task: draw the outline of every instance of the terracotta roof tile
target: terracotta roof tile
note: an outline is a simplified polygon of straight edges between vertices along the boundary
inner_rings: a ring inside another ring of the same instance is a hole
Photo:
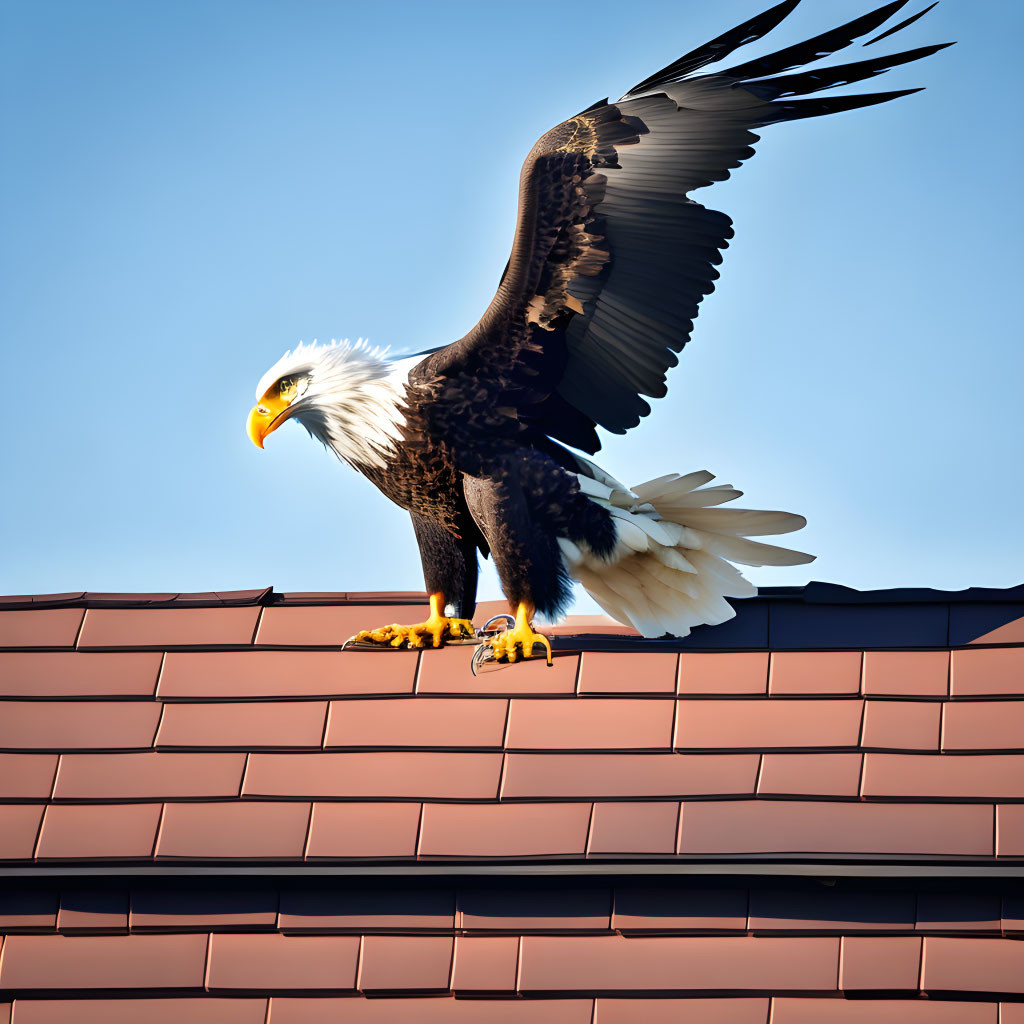
[[[674,653],[601,653],[587,652],[582,655],[580,665],[579,692],[587,694],[604,693],[670,693],[675,692],[678,655]]]
[[[757,788],[758,794],[792,796],[806,795],[856,797],[859,793],[862,758],[861,754],[845,753],[800,754],[766,753],[762,759]]]
[[[991,856],[993,852],[993,807],[980,804],[921,804],[895,803],[884,804],[773,801],[684,802],[681,823],[680,852],[686,854],[823,853],[846,855],[913,854]]]
[[[509,749],[583,750],[588,749],[670,749],[672,744],[673,700],[600,698],[589,700],[571,699],[559,700],[533,700],[513,699],[510,703],[507,743]]]
[[[676,844],[679,809],[679,803],[665,801],[646,802],[603,802],[595,804],[588,851],[592,855],[641,855],[674,854]]]
[[[569,937],[524,936],[520,964],[520,989],[525,992],[564,991],[618,992],[645,991],[657,992],[714,990],[739,991],[835,990],[837,984],[839,939],[834,937],[775,937],[723,936],[695,937],[599,936]]]
[[[899,750],[937,750],[943,705],[937,702],[914,701],[868,700],[865,704],[862,743],[863,747]]]
[[[859,743],[862,709],[861,700],[735,700],[726,701],[685,699],[680,701],[676,723],[675,745],[681,749],[720,748],[857,747]]]
[[[55,787],[55,799],[146,799],[204,797],[233,797],[238,795],[246,755],[241,753],[183,753],[148,752],[111,754],[68,754],[61,757]]]
[[[47,807],[36,853],[37,859],[89,859],[93,858],[124,859],[148,858],[152,855],[162,807],[160,803],[137,803],[133,804],[93,805],[52,805]]]
[[[281,890],[279,928],[285,932],[451,931],[455,924],[455,894],[452,888],[397,883],[391,879],[381,885],[365,883],[355,887],[333,887],[321,880],[300,886],[292,886]]]
[[[122,934],[128,931],[129,896],[126,888],[109,888],[68,885],[61,889],[57,928],[64,934]]]
[[[950,690],[952,697],[966,697],[1012,695],[1024,695],[1024,647],[960,650],[952,652]]]
[[[484,673],[475,677],[468,671],[473,648],[457,646],[423,652],[416,689],[419,694],[482,694],[491,695],[571,694],[575,693],[579,657],[559,656],[549,668],[542,659],[521,662],[504,670]]]
[[[267,754],[256,753],[249,756],[243,789],[244,796],[322,797],[428,799],[487,799],[496,797],[502,754],[457,752],[411,752],[386,752]]]
[[[152,988],[161,990],[202,989],[208,937],[202,934],[156,936],[103,936],[25,935],[10,936],[5,940],[0,971],[0,986],[11,989],[43,990],[50,989],[88,989],[99,990]]]
[[[268,1001],[264,998],[222,998],[206,997],[201,999],[191,998],[77,999],[49,1000],[19,998],[17,1024],[140,1024],[178,1024],[185,1019],[191,1024],[265,1024]]]
[[[769,999],[765,998],[697,998],[681,999],[661,998],[650,999],[600,998],[596,1000],[594,1024],[678,1024],[685,1021],[692,1021],[701,1024],[767,1024]]]
[[[347,1024],[395,1024],[399,1021],[417,1024],[483,1024],[481,1013],[486,1012],[486,1024],[592,1024],[593,1001],[589,999],[511,1000],[506,1001],[442,998],[435,996],[390,998],[291,998],[275,996],[271,1000],[271,1024],[337,1024],[341,1019]]]
[[[258,607],[232,608],[114,609],[88,609],[78,642],[79,648],[154,647],[245,645],[252,643],[260,611]]]
[[[273,928],[277,919],[279,897],[277,890],[265,884],[221,878],[190,880],[184,885],[152,883],[132,886],[130,893],[130,926],[132,932],[161,931],[190,931],[246,930],[260,928]]]
[[[205,859],[219,858],[302,859],[311,809],[309,802],[255,802],[171,803],[166,806],[156,849],[156,857]]]
[[[328,704],[323,701],[289,701],[251,702],[183,704],[169,703],[165,706],[156,738],[156,746],[167,748],[206,747],[216,749],[240,749],[321,747]]]
[[[113,748],[125,749],[151,748],[160,716],[160,705],[137,701],[27,701],[7,700],[0,705],[0,748],[58,750]]]
[[[745,889],[680,887],[662,884],[656,887],[616,887],[612,927],[617,930],[662,932],[682,930],[704,932],[744,930],[747,922],[748,894]]]
[[[1019,750],[1024,748],[1024,701],[951,701],[943,707],[942,738],[942,750]]]
[[[854,651],[840,651],[822,652],[800,651],[796,652],[773,652],[769,669],[768,691],[770,695],[793,694],[858,694],[860,690],[862,653]]]
[[[84,613],[82,609],[69,608],[52,610],[4,611],[0,616],[0,648],[33,648],[74,647]]]
[[[515,936],[480,936],[460,935],[455,938],[455,946],[452,975],[452,989],[456,992],[515,992],[518,960],[519,938]]]
[[[47,799],[51,794],[57,766],[57,754],[30,754],[0,753],[0,799]],[[0,716],[4,711],[0,705]]]
[[[411,858],[415,856],[421,809],[420,803],[328,803],[316,802],[313,807],[307,854],[308,858]]]
[[[945,697],[948,691],[949,661],[949,651],[884,652],[869,651],[864,654],[863,684],[865,696],[890,696]]]
[[[363,938],[357,986],[362,992],[381,991],[449,991],[454,940],[450,937],[434,936],[409,936],[368,935]]]
[[[839,987],[846,991],[870,990],[885,991],[907,990],[916,992],[918,988],[922,939],[914,937],[842,936]]]
[[[359,941],[355,936],[295,936],[276,934],[244,934],[216,933],[211,936],[207,980],[209,991],[254,991],[323,990],[334,991],[354,989]]]
[[[1024,805],[999,805],[996,809],[996,855],[1001,856],[1024,856]]]
[[[12,890],[0,890],[0,931],[5,933],[21,931],[52,931],[56,926],[59,903],[58,893],[54,888],[20,887]]]
[[[750,893],[748,928],[755,931],[912,931],[915,924],[915,903],[913,893],[881,891],[847,890],[829,888],[813,883],[802,888],[753,888]]]
[[[771,1024],[997,1024],[997,1007],[995,1003],[954,1002],[895,999],[855,1000],[781,997],[772,999]]]
[[[767,694],[769,656],[767,652],[705,653],[695,653],[683,652],[679,657],[679,678],[678,693],[683,694]]]
[[[523,931],[556,930],[560,932],[582,932],[607,931],[610,926],[612,894],[609,888],[567,888],[556,880],[522,885],[507,884],[500,887],[467,884],[458,894],[459,918],[456,926],[467,930],[490,931]]]
[[[348,700],[331,702],[325,747],[449,747],[502,748],[508,704],[506,700],[467,699],[409,699],[400,700]]]
[[[269,607],[264,609],[255,643],[263,645],[298,646],[339,646],[359,631],[393,623],[410,624],[425,620],[429,613],[429,607],[424,604],[380,605],[343,605],[312,607]]]
[[[965,938],[925,936],[923,949],[922,990],[929,992],[980,992],[996,994],[1024,994],[1024,943],[1009,939],[973,937]]]
[[[1002,1002],[999,1006],[999,1024],[1024,1024],[1024,1003]]]
[[[501,804],[477,805],[428,803],[424,805],[419,854],[424,857],[525,857],[584,855],[591,809],[590,803],[570,804]]]
[[[759,758],[755,754],[529,754],[508,754],[502,785],[502,799],[575,798],[677,797],[687,795],[737,795],[753,793]]]
[[[988,930],[998,932],[1001,926],[1001,900],[998,894],[923,891],[918,894],[917,904],[917,927],[919,931],[935,932]]]
[[[80,652],[0,652],[0,696],[52,697],[153,696],[163,655],[158,652],[85,653]]]
[[[166,656],[157,692],[162,699],[209,699],[284,698],[374,693],[412,693],[418,657],[416,653],[268,651],[242,651],[238,652],[172,652]]]
[[[971,642],[979,644],[999,644],[1020,643],[1024,642],[1024,617],[1018,617],[996,628],[974,638]]]
[[[32,856],[44,809],[42,805],[24,804],[0,804],[0,859],[26,859]]]
[[[914,797],[956,799],[1024,798],[1024,755],[930,755],[867,753],[865,757],[863,791],[864,797]]]

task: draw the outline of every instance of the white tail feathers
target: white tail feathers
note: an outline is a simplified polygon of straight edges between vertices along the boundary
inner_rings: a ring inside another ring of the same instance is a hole
[[[609,558],[599,558],[586,547],[561,538],[559,542],[567,570],[610,616],[652,638],[669,634],[682,637],[698,624],[718,624],[736,615],[726,598],[755,596],[756,589],[731,562],[752,565],[796,565],[811,562],[814,556],[747,538],[754,536],[784,534],[804,527],[804,517],[780,511],[749,510],[717,507],[743,494],[729,485],[703,486],[715,478],[707,471],[664,476],[629,489],[588,461],[577,458],[583,470],[579,475],[580,490],[614,517],[619,542]]]

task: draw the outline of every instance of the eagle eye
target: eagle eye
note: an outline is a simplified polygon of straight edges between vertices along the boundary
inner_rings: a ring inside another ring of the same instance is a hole
[[[295,379],[291,378],[284,378],[279,383],[279,394],[282,399],[290,401],[296,396],[297,388]]]

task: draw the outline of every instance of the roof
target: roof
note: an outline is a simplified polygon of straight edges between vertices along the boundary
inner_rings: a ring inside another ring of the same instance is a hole
[[[834,863],[855,871],[889,863],[1024,867],[1024,586],[1008,590],[856,592],[822,583],[778,589],[741,603],[734,621],[678,641],[648,641],[623,629],[571,623],[557,632],[554,668],[531,662],[474,678],[466,647],[420,652],[341,652],[340,645],[360,627],[419,618],[422,594],[278,594],[267,590],[193,595],[78,594],[4,599],[0,604],[0,869],[26,875],[118,865],[156,873],[201,865],[287,870],[485,870],[496,864],[520,869],[692,871],[707,863],[747,871],[766,862]]]

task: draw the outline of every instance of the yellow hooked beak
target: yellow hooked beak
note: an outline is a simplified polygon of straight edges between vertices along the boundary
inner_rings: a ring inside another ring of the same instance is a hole
[[[256,446],[262,449],[265,437],[272,432],[286,420],[282,415],[288,408],[296,394],[295,386],[283,387],[279,384],[275,384],[264,395],[249,413],[246,426],[248,436]]]

